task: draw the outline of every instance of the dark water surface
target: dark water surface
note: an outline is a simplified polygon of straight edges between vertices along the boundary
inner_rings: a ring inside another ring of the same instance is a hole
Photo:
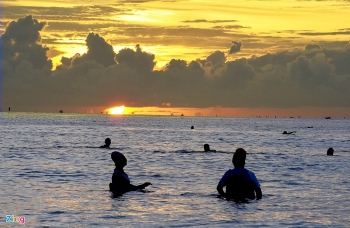
[[[3,218],[0,222],[0,226],[19,226],[19,223],[6,223],[6,215],[25,216],[25,225],[29,227],[107,227],[124,226],[128,227],[183,226],[218,227],[350,227],[350,120],[241,118],[113,116],[102,115],[7,113],[0,118],[0,213]],[[245,148],[248,153],[246,167],[255,173],[262,186],[263,200],[242,204],[238,204],[217,198],[216,185],[226,170],[232,168],[232,152],[239,147]],[[113,200],[108,190],[114,166],[109,154],[115,150],[123,153],[129,161],[125,169],[134,185],[149,181],[154,185],[147,188],[147,192],[131,192]],[[106,137],[111,137],[113,149],[99,149]],[[205,142],[218,152],[202,153]],[[326,152],[329,147],[334,147],[336,156],[326,156]],[[293,136],[280,134],[284,131],[297,131]],[[193,125],[195,129],[189,129]]]

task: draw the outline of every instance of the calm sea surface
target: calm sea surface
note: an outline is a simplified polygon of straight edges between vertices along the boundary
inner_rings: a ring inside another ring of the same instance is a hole
[[[25,218],[25,225],[29,227],[113,227],[117,226],[130,227],[169,227],[173,226],[228,227],[350,227],[350,119],[298,119],[179,117],[157,117],[24,113],[3,113],[0,119],[0,217],[0,226],[19,226],[19,223],[6,223],[6,214]],[[248,153],[245,167],[255,173],[262,186],[263,200],[239,204],[217,198],[216,186],[225,171],[232,168],[231,160],[233,151],[242,146]],[[119,198],[111,198],[108,187],[115,166],[109,155],[114,151],[120,151],[128,158],[128,165],[124,168],[134,185],[148,181],[152,183],[144,192],[129,192]],[[107,136],[112,140],[111,149],[99,149]],[[204,143],[208,144],[218,152],[202,152]],[[326,152],[329,147],[333,147],[337,156],[326,156]],[[286,135],[280,134],[284,131],[296,131],[296,135]]]

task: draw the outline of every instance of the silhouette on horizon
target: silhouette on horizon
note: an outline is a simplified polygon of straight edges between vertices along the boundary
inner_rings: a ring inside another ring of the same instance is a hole
[[[234,166],[234,169],[231,169],[226,172],[219,182],[217,186],[217,190],[220,196],[224,196],[227,200],[233,200],[237,202],[243,202],[247,199],[256,199],[258,200],[262,198],[262,193],[259,182],[253,172],[248,170],[244,168],[245,164],[246,155],[246,151],[242,148],[238,148],[233,155],[232,162]],[[226,188],[226,192],[222,191],[225,186]]]

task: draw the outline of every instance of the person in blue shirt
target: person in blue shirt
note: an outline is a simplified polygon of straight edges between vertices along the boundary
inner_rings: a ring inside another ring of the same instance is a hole
[[[245,164],[246,155],[246,151],[242,148],[238,148],[233,155],[232,162],[235,168],[227,171],[224,175],[219,182],[217,186],[217,190],[219,194],[229,200],[242,201],[249,199],[257,199],[257,200],[262,198],[262,192],[260,186],[260,184],[257,179],[254,173],[244,168]],[[225,186],[226,188],[226,192],[222,191]]]
[[[123,154],[115,151],[111,153],[111,157],[115,164],[115,167],[114,172],[112,177],[112,181],[109,185],[110,189],[114,194],[115,195],[121,195],[126,192],[131,191],[133,191],[146,188],[148,186],[152,184],[150,182],[146,182],[143,184],[139,185],[135,185],[131,184],[128,175],[124,172],[123,168],[127,165],[127,160]]]

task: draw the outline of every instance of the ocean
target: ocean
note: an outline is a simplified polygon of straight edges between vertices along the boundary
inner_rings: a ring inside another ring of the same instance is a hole
[[[175,116],[122,116],[83,114],[1,113],[0,122],[0,183],[1,227],[19,226],[22,220],[27,227],[179,227],[185,226],[196,227],[350,227],[350,119],[260,118],[183,117]],[[233,168],[231,160],[234,151],[241,146],[247,151],[246,168],[254,172],[261,185],[263,196],[262,200],[237,203],[219,198],[216,187],[220,179],[227,170]],[[145,191],[129,192],[118,198],[113,198],[108,190],[114,167],[110,155],[114,150],[124,154],[129,162],[125,169],[133,184],[152,183]],[[99,148],[108,136],[112,142],[110,150]],[[203,146],[206,142],[217,152],[203,152]],[[332,146],[335,156],[326,156],[326,150]],[[286,136],[282,131],[297,131]]]

